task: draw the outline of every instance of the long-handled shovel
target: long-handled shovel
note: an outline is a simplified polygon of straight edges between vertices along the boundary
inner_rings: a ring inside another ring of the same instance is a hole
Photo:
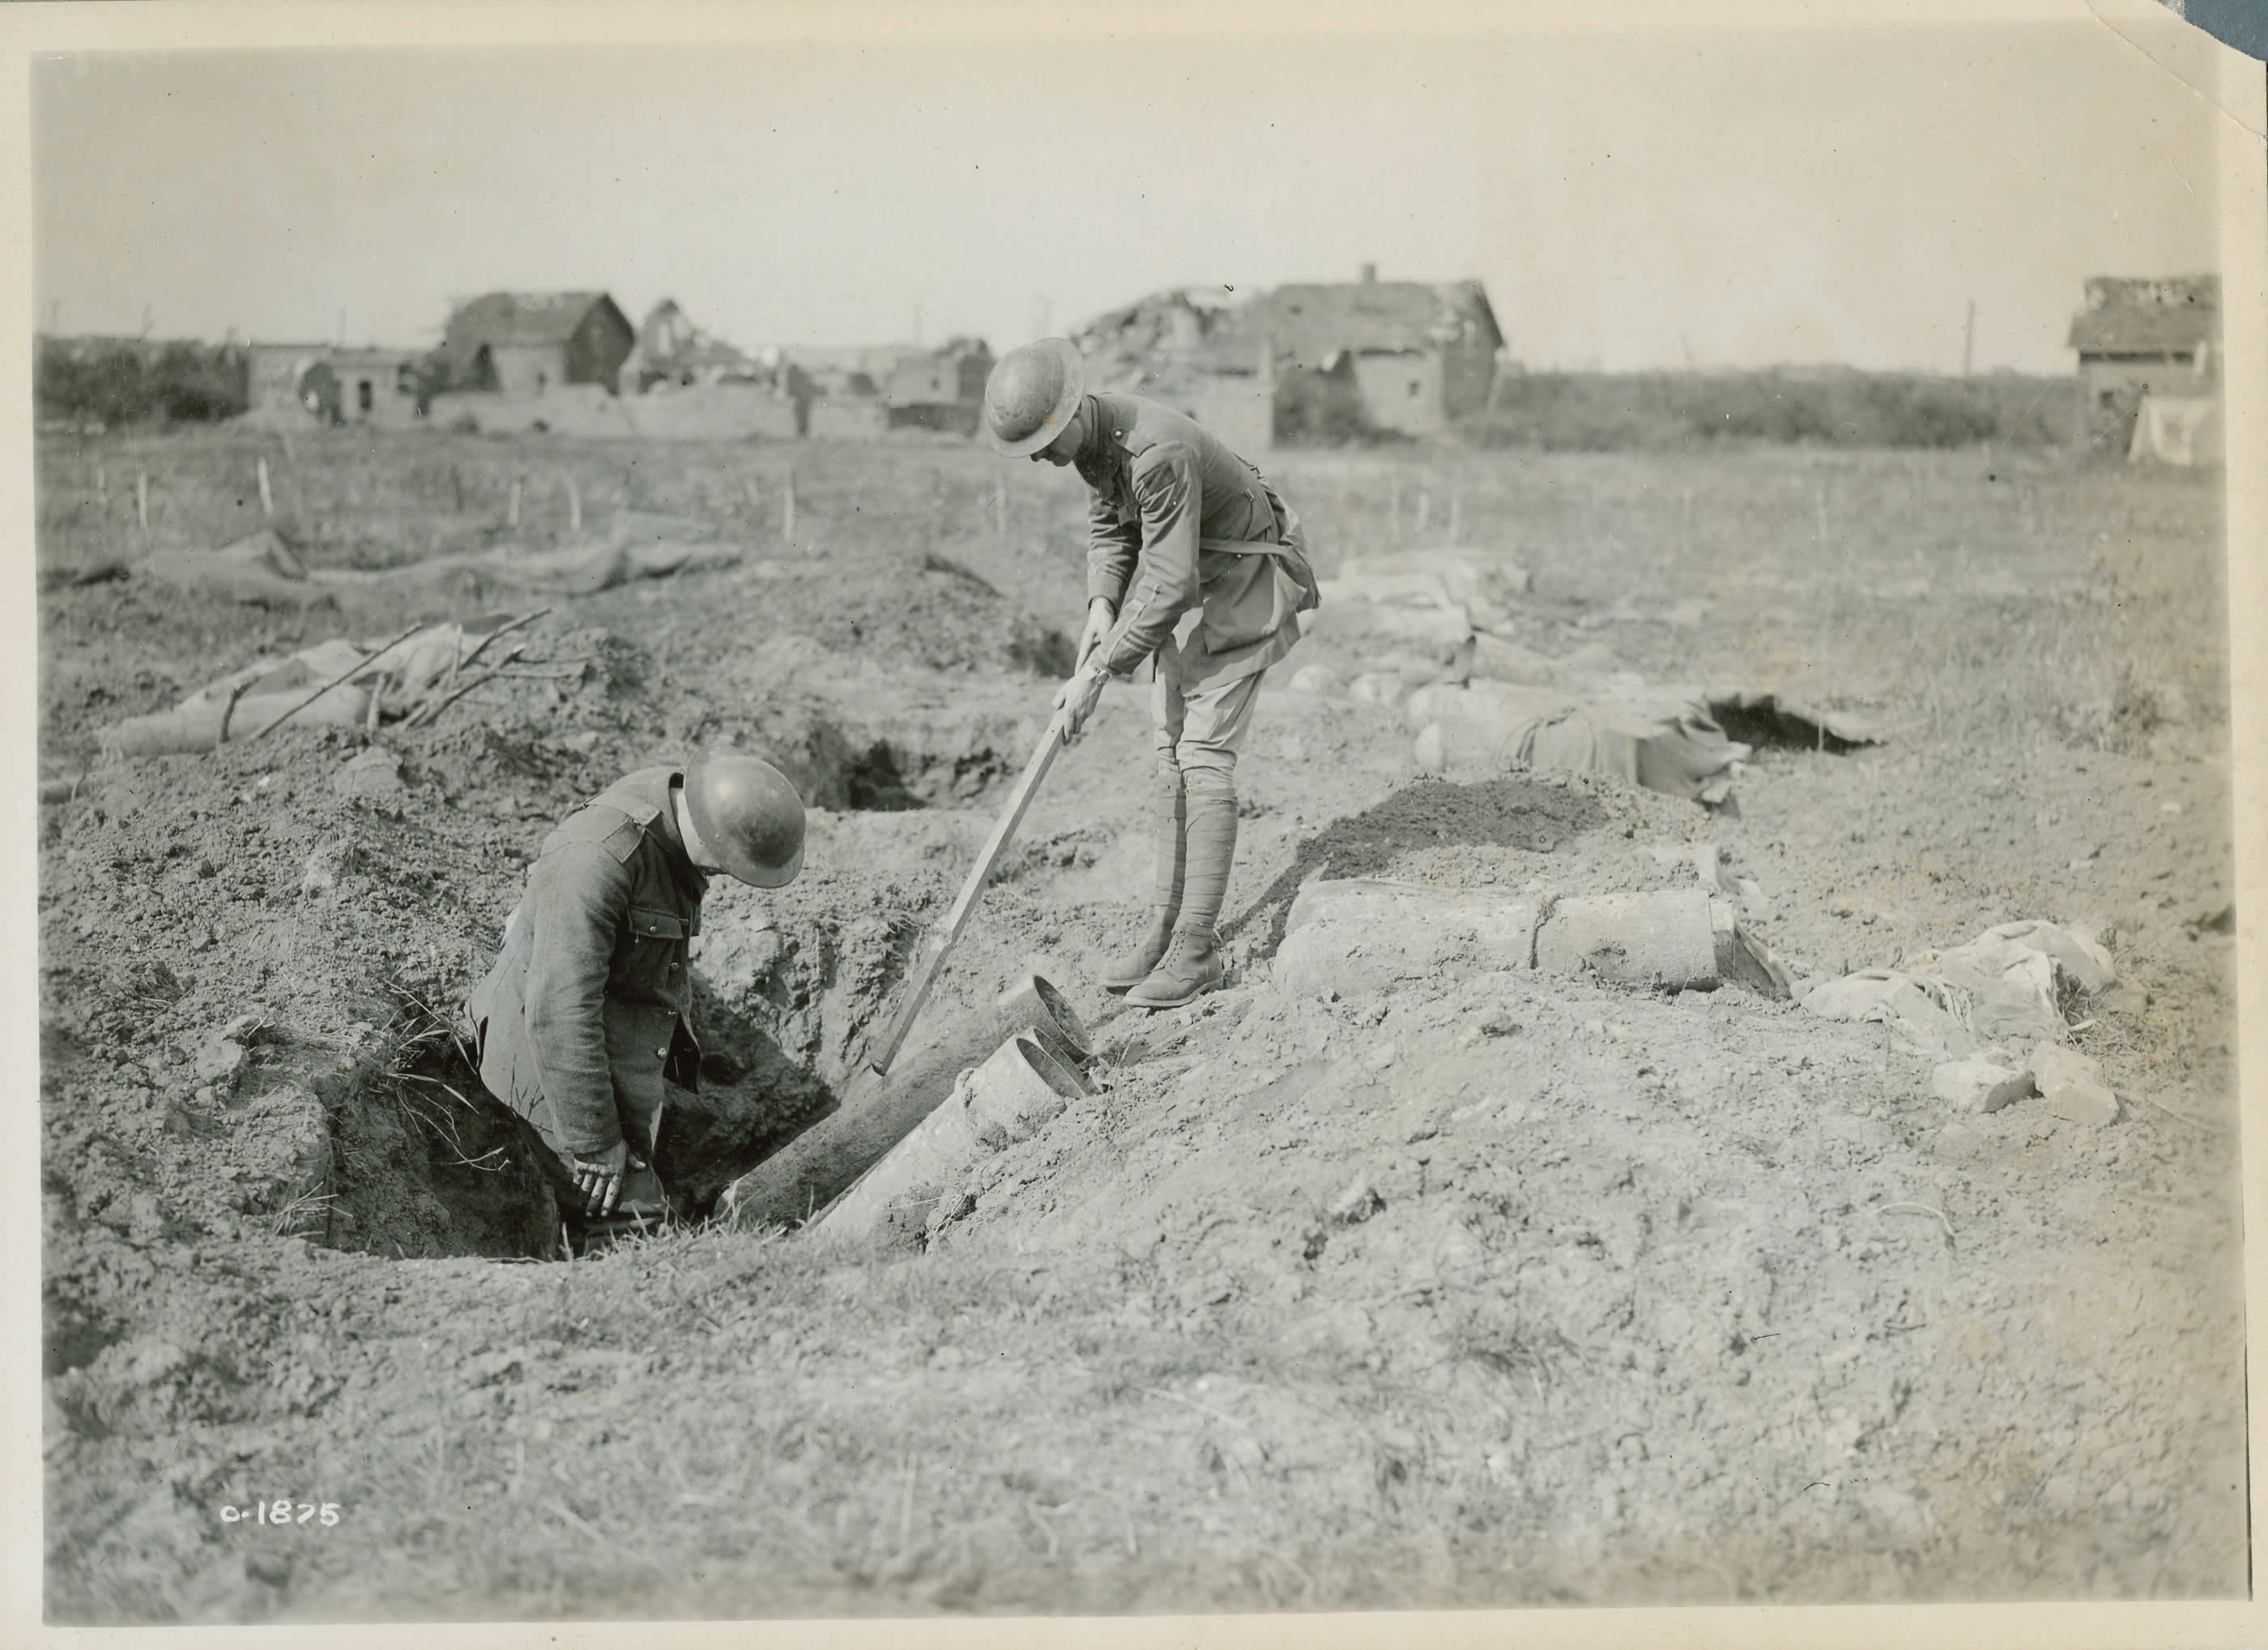
[[[870,1056],[869,1064],[877,1074],[887,1074],[919,1015],[944,961],[970,917],[987,882],[1064,741],[1062,716],[1058,713],[1050,722],[1020,777],[1005,807],[985,842],[946,917],[926,938],[896,1017],[881,1045]]]

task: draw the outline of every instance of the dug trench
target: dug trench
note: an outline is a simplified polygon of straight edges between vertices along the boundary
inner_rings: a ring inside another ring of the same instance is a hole
[[[299,735],[86,775],[43,812],[49,1609],[73,1621],[738,1615],[2230,1594],[2243,1587],[2242,1402],[2226,935],[2226,757],[2201,696],[2159,723],[2009,696],[2011,637],[2053,640],[2075,695],[2115,681],[2084,544],[1995,542],[2068,601],[1900,600],[1938,630],[1925,648],[1872,583],[1821,593],[1808,507],[1775,527],[1786,468],[1757,458],[1707,473],[1757,500],[1764,536],[1662,577],[1665,601],[1773,574],[1795,616],[1761,622],[1773,646],[1812,646],[1822,627],[1893,687],[1873,709],[1936,717],[1932,736],[1842,752],[1791,729],[1757,753],[1736,818],[1643,792],[1514,772],[1415,779],[1409,729],[1385,706],[1270,686],[1249,750],[1226,989],[1182,1013],[1137,1018],[1086,983],[1131,926],[1145,878],[1146,715],[1122,688],[1051,776],[931,1011],[949,1020],[1033,971],[1064,984],[1096,1035],[1096,1094],[976,1164],[881,1249],[690,1225],[568,1264],[516,1264],[510,1170],[468,1169],[496,1145],[419,1077],[463,1085],[429,1028],[488,965],[531,853],[564,809],[637,763],[720,742],[770,749],[820,794],[805,879],[774,896],[716,888],[696,961],[713,1090],[817,1107],[842,1086],[1037,733],[1049,689],[1003,659],[880,666],[848,630],[695,647],[738,585],[718,577],[669,604],[610,592],[542,633],[550,668],[592,666],[409,738]],[[1379,877],[1507,901],[1690,888],[1703,843],[1770,895],[1769,939],[1808,973],[1889,966],[2023,917],[2092,925],[2122,976],[2078,1033],[2121,1097],[2115,1125],[2081,1128],[2024,1101],[1979,1117],[1950,1113],[1892,1035],[1739,990],[1673,993],[1454,959],[1363,991],[1293,988],[1278,937],[1311,878]],[[1573,539],[1523,554],[1540,573],[1522,641],[1558,656],[1600,632],[1649,673],[1738,680],[1752,634],[1589,618],[1570,593],[1619,574]],[[266,1490],[340,1503],[342,1527],[254,1543],[215,1510]],[[1533,520],[1578,509],[1602,467],[1551,462],[1503,472]],[[2126,588],[2117,631],[2161,623],[2208,657],[2189,598]],[[127,581],[54,599],[157,629]],[[357,1183],[351,1129],[384,1121],[401,1155]],[[2149,528],[2132,553],[2135,580],[2203,554]],[[51,696],[59,751],[78,764],[90,704]],[[2085,477],[2038,479],[2091,522],[2103,508]],[[1842,464],[1842,483],[1906,487],[1904,464]],[[92,632],[66,678],[89,687],[110,642]],[[1935,543],[1886,503],[1896,553]],[[1338,511],[1322,458],[1302,497]],[[748,611],[789,584],[748,580]]]
[[[455,1006],[491,956],[528,863],[551,824],[627,769],[670,751],[650,702],[648,656],[587,630],[546,637],[546,652],[600,660],[580,681],[416,737],[295,732],[202,755],[99,767],[43,818],[52,870],[43,887],[48,1191],[70,1229],[104,1225],[145,1242],[287,1236],[389,1257],[524,1257],[549,1252],[555,1223],[526,1128],[485,1095],[455,1032]],[[1025,732],[1017,717],[978,705],[912,707],[882,731],[843,720],[814,695],[772,693],[759,718],[701,730],[705,740],[766,752],[814,799],[815,838],[855,835],[862,812],[904,821],[906,874],[880,880],[825,867],[768,902],[725,886],[711,895],[696,991],[703,1082],[663,1133],[662,1165],[696,1216],[739,1174],[826,1111],[940,888],[952,836],[924,823],[984,794]],[[73,1367],[124,1333],[104,1292],[81,1297],[69,1265],[53,1271],[51,1363]]]

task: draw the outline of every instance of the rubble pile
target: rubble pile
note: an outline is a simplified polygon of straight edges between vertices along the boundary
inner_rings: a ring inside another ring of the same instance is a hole
[[[1086,364],[1092,388],[1168,396],[1184,391],[1197,377],[1229,359],[1249,372],[1256,351],[1241,322],[1244,302],[1227,288],[1197,286],[1166,290],[1088,320],[1073,335]]]

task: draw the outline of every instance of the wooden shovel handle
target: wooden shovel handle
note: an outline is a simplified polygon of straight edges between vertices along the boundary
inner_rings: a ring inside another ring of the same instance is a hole
[[[887,1074],[915,1023],[945,960],[969,919],[985,886],[1064,742],[1062,718],[1053,717],[1018,781],[1007,804],[985,842],[946,918],[927,935],[896,1017],[885,1039],[868,1062],[877,1074]]]

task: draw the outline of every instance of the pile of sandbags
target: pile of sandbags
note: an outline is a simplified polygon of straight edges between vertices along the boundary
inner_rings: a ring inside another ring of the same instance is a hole
[[[1436,683],[1410,694],[1404,716],[1416,733],[1415,754],[1420,769],[1437,775],[1455,769],[1508,770],[1517,767],[1606,776],[1652,790],[1719,807],[1728,799],[1751,748],[1729,740],[1699,699],[1667,692],[1632,693],[1589,698],[1559,689],[1476,681],[1460,685]]]
[[[309,570],[300,556],[274,530],[264,530],[216,551],[163,551],[139,564],[138,573],[183,588],[252,605],[300,608],[335,600],[342,593],[438,584],[466,569],[532,590],[576,596],[592,595],[630,582],[734,565],[743,557],[741,549],[718,542],[708,525],[686,518],[623,510],[601,532],[548,550],[512,544],[434,557],[381,570]]]
[[[1870,969],[1798,988],[1804,1008],[1828,1020],[1885,1022],[1913,1047],[1948,1061],[1964,1059],[1992,1045],[2063,1044],[2070,1035],[2063,1005],[2073,998],[2105,991],[2118,976],[2108,951],[2086,934],[2054,923],[2029,919],[1991,927],[1963,945],[1903,969]]]
[[[468,621],[435,622],[383,645],[336,637],[303,648],[280,659],[261,659],[201,687],[168,711],[126,719],[102,731],[98,740],[108,756],[132,757],[202,751],[257,735],[273,726],[367,726],[376,695],[383,712],[406,716],[442,691],[482,642],[510,622],[504,615]]]

